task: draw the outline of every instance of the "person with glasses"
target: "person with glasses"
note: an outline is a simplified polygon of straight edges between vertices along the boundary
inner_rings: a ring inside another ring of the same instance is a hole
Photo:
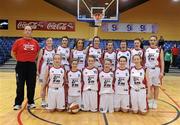
[[[161,81],[163,77],[164,73],[164,54],[163,49],[159,48],[158,47],[158,40],[157,36],[153,35],[154,36],[150,36],[149,44],[150,44],[149,48],[146,49],[145,54],[145,65],[147,72],[147,81],[150,86],[150,95],[148,103],[150,108],[156,109],[157,107],[157,101],[159,93],[159,88],[161,84]]]

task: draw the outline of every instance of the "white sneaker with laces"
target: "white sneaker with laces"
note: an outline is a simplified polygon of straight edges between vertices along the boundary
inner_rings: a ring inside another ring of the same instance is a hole
[[[152,107],[153,109],[157,109],[157,101],[155,100],[154,99]]]
[[[28,104],[27,107],[29,109],[31,109],[36,108],[35,104]]]
[[[152,109],[153,107],[153,100],[151,99],[149,100],[148,101],[148,105],[149,109]]]
[[[16,110],[17,110],[21,109],[21,105],[15,105],[13,109]]]
[[[45,100],[42,100],[41,105],[43,107],[47,107],[47,104]]]

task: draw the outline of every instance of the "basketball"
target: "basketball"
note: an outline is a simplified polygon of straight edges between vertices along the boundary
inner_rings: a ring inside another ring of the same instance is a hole
[[[80,108],[78,104],[76,103],[72,103],[69,107],[70,113],[74,113],[72,114],[78,113]]]

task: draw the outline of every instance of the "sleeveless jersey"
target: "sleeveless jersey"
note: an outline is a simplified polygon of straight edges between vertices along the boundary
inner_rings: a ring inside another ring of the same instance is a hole
[[[65,86],[64,85],[64,81],[65,73],[65,69],[62,67],[57,68],[53,67],[50,67],[49,72],[49,87],[56,88]]]
[[[95,68],[90,69],[86,68],[84,69],[83,70],[83,82],[84,84],[83,89],[84,91],[89,89],[97,91],[98,89],[98,70],[99,69]]]
[[[54,49],[52,50],[48,50],[45,48],[44,47],[42,58],[43,58],[43,62],[42,65],[44,65],[48,66],[53,64],[53,57],[55,54],[55,50]]]
[[[79,71],[73,72],[74,71],[70,71],[67,73],[68,85],[69,89],[68,90],[68,95],[71,96],[80,96],[81,94],[81,88],[82,76],[81,71],[77,70]]]
[[[158,48],[152,49],[154,48],[147,48],[145,54],[145,66],[148,68],[155,68],[155,67],[160,65],[160,49]]]
[[[73,50],[72,53],[72,57],[78,59],[79,63],[78,61],[78,69],[81,70],[85,67],[86,55],[86,54],[85,50],[80,51],[78,50]]]
[[[131,55],[130,51],[126,50],[128,51],[120,51],[120,49],[117,53],[117,59],[118,61],[121,56],[125,56],[127,59],[127,63],[126,68],[129,68]],[[119,67],[119,63],[117,63],[117,67]]]
[[[142,88],[145,88],[146,87],[145,82],[145,72],[144,68],[138,69],[137,69],[134,67],[133,67],[130,72],[131,73],[130,80],[130,87],[135,89],[139,89],[138,90]]]
[[[143,57],[144,53],[143,49],[135,50],[137,49],[132,49],[131,52],[131,57],[130,66],[133,67],[136,65],[131,61],[133,60],[133,56],[138,54],[139,55],[140,55],[143,60]]]
[[[118,94],[129,94],[129,84],[128,81],[129,83],[129,78],[130,74],[129,76],[129,70],[127,68],[123,70],[122,70],[118,68],[117,70],[116,68],[115,75],[115,93]]]
[[[106,51],[105,53],[104,51],[104,59],[110,59],[112,62],[112,71],[115,71],[116,65],[116,52],[114,51],[111,53],[110,53]]]
[[[69,65],[68,58],[69,60],[70,54],[70,48],[66,47],[68,48],[64,48],[60,46],[57,48],[57,54],[60,54],[62,58],[62,62],[61,60],[62,65]]]
[[[114,73],[112,71],[108,72],[101,71],[99,75],[100,85],[100,90],[99,94],[112,93],[114,93],[113,86],[114,82],[113,84],[114,80]]]

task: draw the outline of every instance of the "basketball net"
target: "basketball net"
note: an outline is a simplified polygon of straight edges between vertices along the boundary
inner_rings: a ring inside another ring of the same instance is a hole
[[[95,23],[95,27],[96,26],[100,27],[102,24],[103,14],[101,13],[95,13],[94,15],[93,13],[93,18]]]

